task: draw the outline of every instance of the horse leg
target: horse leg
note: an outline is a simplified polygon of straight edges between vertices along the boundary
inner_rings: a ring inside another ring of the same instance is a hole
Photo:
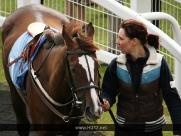
[[[26,107],[25,103],[23,101],[17,91],[14,87],[10,87],[11,96],[12,106],[16,115],[17,123],[17,127],[19,136],[28,136],[29,134],[29,130],[28,132],[29,127],[29,123],[30,125],[28,118],[27,119]],[[26,128],[26,132],[25,130]]]

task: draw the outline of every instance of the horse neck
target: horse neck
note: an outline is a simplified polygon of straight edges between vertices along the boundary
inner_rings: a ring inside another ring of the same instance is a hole
[[[67,99],[71,97],[71,92],[67,82],[67,78],[65,58],[65,54],[66,48],[64,47],[60,48],[62,49],[57,50],[57,53],[56,51],[53,60],[52,58],[50,64],[51,66],[48,72],[46,73],[49,73],[49,81],[47,87],[51,87],[51,91],[48,93],[51,93],[56,100],[56,96],[58,100],[60,98]]]

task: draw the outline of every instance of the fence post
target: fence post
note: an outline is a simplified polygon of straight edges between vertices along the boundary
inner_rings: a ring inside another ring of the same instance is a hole
[[[161,12],[161,0],[151,0],[152,2],[152,6],[151,9],[152,7],[152,12]],[[154,20],[151,22],[159,28],[160,25],[160,21],[158,20]]]
[[[181,74],[180,69],[181,71],[181,64],[175,57],[175,72],[174,73],[175,77],[174,81],[175,79],[175,85],[177,89],[178,93],[179,92],[181,98],[181,82],[180,84],[181,78]]]
[[[19,8],[23,6],[31,4],[36,4],[34,3],[39,4],[41,3],[40,0],[17,0],[17,8]]]

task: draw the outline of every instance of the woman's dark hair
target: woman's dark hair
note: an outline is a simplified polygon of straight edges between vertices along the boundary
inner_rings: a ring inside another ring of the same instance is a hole
[[[130,38],[131,39],[136,38],[140,40],[141,44],[143,44],[143,45],[147,43],[151,46],[152,46],[156,49],[158,49],[159,45],[159,36],[157,35],[152,34],[148,34],[146,26],[142,23],[132,19],[128,19],[128,20],[123,21],[120,26],[121,29],[122,27],[125,31],[126,36]]]

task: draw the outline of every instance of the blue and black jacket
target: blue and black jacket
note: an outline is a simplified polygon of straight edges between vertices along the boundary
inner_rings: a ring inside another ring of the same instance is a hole
[[[127,123],[144,123],[144,131],[153,131],[160,128],[161,126],[167,122],[163,113],[162,99],[163,97],[165,101],[171,116],[172,121],[174,126],[174,134],[181,134],[181,100],[179,95],[176,89],[173,84],[173,79],[170,71],[166,61],[162,55],[158,54],[154,48],[146,44],[145,49],[147,55],[143,58],[139,58],[134,62],[129,55],[121,54],[110,63],[105,73],[102,86],[102,98],[108,100],[111,106],[116,102],[116,96],[118,96],[117,111],[117,117],[116,119],[118,124],[123,126]],[[156,129],[152,129],[153,124],[157,124],[153,127]]]

